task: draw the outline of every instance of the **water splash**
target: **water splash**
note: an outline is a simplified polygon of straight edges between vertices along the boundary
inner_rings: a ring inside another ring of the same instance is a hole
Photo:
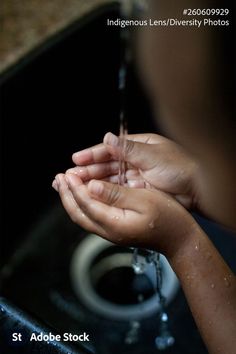
[[[163,311],[160,317],[160,335],[156,337],[155,342],[156,346],[158,350],[165,350],[169,347],[173,345],[175,341],[174,337],[171,335],[168,329],[168,315],[164,312]]]
[[[141,259],[138,248],[135,248],[133,252],[133,255],[131,264],[136,275],[137,274],[143,274],[145,272],[146,268],[146,263],[144,259],[143,258],[143,262]]]
[[[160,332],[155,341],[157,349],[163,350],[173,345],[175,340],[168,330],[168,316],[165,310],[165,298],[162,293],[162,271],[160,259],[160,254],[153,251],[147,251],[147,255],[145,258],[140,256],[138,247],[133,249],[132,266],[135,274],[141,274],[145,272],[147,263],[153,264],[156,277],[155,291],[158,296],[160,309],[159,322],[159,328]],[[126,185],[126,167],[125,156],[127,144],[127,134],[128,134],[125,104],[127,85],[127,67],[131,57],[130,48],[130,33],[126,27],[120,30],[120,35],[122,55],[122,61],[119,72],[120,111],[120,126],[119,137],[120,143],[119,166],[118,181],[119,185]],[[127,344],[135,343],[138,339],[138,333],[140,324],[137,320],[130,323],[130,329],[125,340]],[[126,0],[121,1],[121,16],[127,19],[130,17],[132,5]],[[152,229],[156,226],[153,220],[148,226]],[[144,2],[140,0],[138,2],[140,9]],[[168,208],[170,205],[170,200],[168,200]]]
[[[152,251],[151,258],[153,266],[154,264],[156,275],[156,285],[155,289],[157,294],[158,294],[160,309],[159,320],[159,336],[157,336],[155,340],[155,344],[158,350],[165,350],[169,347],[173,345],[175,341],[174,337],[171,334],[169,330],[168,316],[165,309],[165,304],[166,300],[162,292],[162,285],[163,281],[162,274],[162,268],[160,258],[160,254]]]
[[[156,346],[158,350],[166,350],[166,349],[174,344],[175,340],[173,336],[169,335],[169,333],[164,336],[163,335],[161,336],[156,337],[155,342]]]
[[[130,325],[130,327],[128,331],[125,339],[125,343],[129,345],[134,344],[138,342],[139,336],[140,322],[136,321],[131,321],[129,327]]]

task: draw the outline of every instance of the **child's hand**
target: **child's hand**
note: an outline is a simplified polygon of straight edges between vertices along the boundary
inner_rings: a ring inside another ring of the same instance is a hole
[[[60,174],[56,176],[57,187],[64,207],[73,221],[89,231],[97,234],[115,243],[127,246],[134,246],[155,249],[170,257],[176,254],[193,230],[197,225],[191,216],[182,206],[166,193],[155,190],[128,188],[102,181],[92,180],[88,184],[84,184],[79,177],[74,174],[67,173],[66,175]]]
[[[121,140],[109,132],[105,135],[103,143],[76,153],[73,156],[73,161],[78,166],[67,171],[71,173],[75,173],[85,182],[94,179],[102,179],[114,183],[118,183],[119,159],[120,157],[127,162],[126,178],[128,186],[135,188],[156,188],[172,195],[183,205],[187,208],[193,207],[195,200],[195,192],[194,179],[197,169],[197,165],[184,151],[180,146],[170,140],[155,134],[147,134],[129,135],[126,143],[126,147],[123,152]]]

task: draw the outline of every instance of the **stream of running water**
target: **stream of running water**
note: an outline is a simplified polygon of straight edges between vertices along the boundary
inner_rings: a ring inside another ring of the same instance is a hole
[[[166,312],[165,305],[166,300],[162,292],[162,268],[160,260],[160,254],[150,250],[146,250],[146,257],[140,256],[140,250],[137,248],[133,248],[132,265],[135,274],[143,274],[148,263],[153,265],[153,270],[155,274],[156,281],[154,285],[155,292],[158,296],[159,306],[159,334],[155,340],[155,344],[158,350],[164,350],[173,345],[175,341],[169,330],[168,321],[168,316]],[[119,77],[120,109],[120,129],[119,134],[121,150],[119,158],[119,166],[118,183],[123,186],[126,185],[126,163],[125,159],[127,135],[128,133],[126,111],[127,87],[127,72],[129,63],[131,58],[130,50],[130,31],[126,28],[121,28],[120,32],[121,52],[122,52],[121,59],[121,63],[119,71]],[[126,343],[131,344],[138,341],[140,325],[139,321],[132,321],[130,325],[130,329],[127,333],[126,340],[125,338]],[[132,1],[124,0],[121,3],[121,16],[126,19],[130,18],[132,14],[131,13],[132,5],[136,2],[133,0]],[[141,295],[139,299],[143,299]],[[129,1],[130,6],[127,5]]]

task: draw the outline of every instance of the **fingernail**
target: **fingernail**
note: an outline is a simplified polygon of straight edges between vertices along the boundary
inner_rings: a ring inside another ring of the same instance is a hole
[[[75,168],[71,168],[67,170],[66,173],[66,174],[70,173],[71,174],[76,174],[77,176],[77,172]]]
[[[66,175],[69,174],[73,174],[77,176],[82,179],[86,178],[87,176],[86,168],[80,167],[77,166],[77,167],[69,169],[66,171]]]
[[[109,133],[106,134],[104,138],[104,143],[112,146],[118,146],[119,144],[119,140],[117,136],[109,132]]]
[[[52,186],[58,193],[58,185],[56,179],[54,179],[54,181],[52,182]]]
[[[88,186],[89,190],[92,194],[101,195],[104,189],[103,183],[100,182],[95,180],[91,180],[93,181],[90,181]]]
[[[75,156],[75,158],[81,155],[81,153],[83,153],[87,151],[88,150],[90,149],[83,149],[85,150],[78,151],[72,154],[72,160]]]
[[[57,186],[59,189],[60,185],[60,179],[58,175],[55,177],[56,184],[57,182]]]
[[[72,159],[77,157],[80,153],[81,152],[76,152],[72,154]]]

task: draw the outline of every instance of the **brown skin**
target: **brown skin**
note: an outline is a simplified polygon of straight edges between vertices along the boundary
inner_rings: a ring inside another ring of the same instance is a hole
[[[126,175],[128,183],[132,182],[131,188],[117,186],[118,160],[120,153],[120,143],[114,140],[114,136],[109,133],[104,137],[104,143],[79,152],[73,155],[73,160],[78,166],[68,170],[66,174],[57,175],[53,185],[59,192],[63,205],[73,221],[86,229],[120,245],[144,247],[160,251],[167,257],[180,280],[196,322],[210,353],[233,354],[236,343],[234,334],[236,330],[236,283],[234,274],[225,263],[213,245],[185,208],[192,208],[195,204],[200,204],[196,186],[197,181],[198,165],[183,149],[168,139],[152,134],[144,134],[131,136],[123,156],[129,165]]]
[[[73,159],[74,163],[79,166],[66,171],[71,173],[75,173],[85,182],[91,179],[104,179],[111,182],[118,183],[118,178],[119,162],[118,162],[120,155],[127,162],[126,169],[126,179],[129,187],[144,188],[144,187],[153,188],[169,193],[184,205],[185,207],[193,209],[197,202],[195,194],[196,194],[194,179],[198,170],[198,165],[181,147],[172,141],[166,138],[156,134],[143,134],[129,135],[123,150],[122,143],[119,139],[114,146],[115,137],[112,133],[107,133],[104,138],[104,143],[74,154]]]
[[[196,229],[196,232],[191,234],[189,240],[175,256],[170,262],[180,281],[189,305],[199,330],[210,354],[235,354],[236,340],[235,336],[236,330],[236,283],[235,276],[229,268],[208,238],[201,229]],[[197,243],[197,246],[193,246]]]
[[[159,123],[167,133],[190,153],[194,155],[199,163],[199,179],[198,186],[203,208],[206,214],[213,219],[232,228],[236,228],[235,218],[236,198],[231,197],[236,195],[235,183],[236,175],[236,164],[234,163],[236,155],[235,134],[235,108],[234,99],[235,85],[233,64],[233,44],[236,39],[232,39],[231,52],[226,52],[225,44],[230,37],[230,27],[206,27],[202,26],[198,29],[193,27],[182,27],[147,27],[139,32],[137,43],[137,56],[139,63],[140,72],[150,97],[154,112],[158,112]],[[153,19],[163,19],[167,18],[188,19],[192,16],[182,16],[183,9],[227,7],[226,3],[215,1],[201,0],[159,1],[151,0],[150,5],[150,10],[147,16]]]

